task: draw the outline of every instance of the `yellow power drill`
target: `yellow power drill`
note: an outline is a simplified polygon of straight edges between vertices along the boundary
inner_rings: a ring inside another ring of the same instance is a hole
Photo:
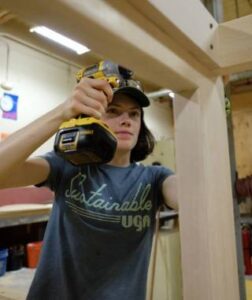
[[[116,150],[117,140],[114,134],[106,124],[99,120],[93,117],[80,116],[79,118],[74,118],[62,123],[55,137],[54,148],[55,153],[67,160],[74,165],[78,165],[99,163],[99,164],[109,162],[113,157]],[[113,89],[119,88],[121,80],[129,79],[133,75],[132,71],[110,61],[106,60],[79,71],[76,75],[77,83],[84,77],[107,80]]]

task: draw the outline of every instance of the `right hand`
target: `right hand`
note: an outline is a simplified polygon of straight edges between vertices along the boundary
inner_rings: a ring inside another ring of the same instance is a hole
[[[73,91],[71,96],[62,104],[63,110],[61,106],[64,121],[74,118],[82,114],[100,119],[101,115],[106,111],[107,106],[112,100],[113,96],[113,92],[111,87],[106,80],[97,79],[93,79],[84,77],[75,87]]]

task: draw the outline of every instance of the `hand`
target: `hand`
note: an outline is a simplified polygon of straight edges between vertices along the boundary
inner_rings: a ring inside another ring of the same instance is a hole
[[[80,82],[76,85],[71,96],[67,99],[65,103],[63,103],[63,118],[65,121],[78,116],[78,115],[83,114],[88,116],[92,116],[99,119],[106,109],[108,104],[112,101],[113,96],[113,92],[111,87],[107,81],[105,80],[86,78],[82,78]]]

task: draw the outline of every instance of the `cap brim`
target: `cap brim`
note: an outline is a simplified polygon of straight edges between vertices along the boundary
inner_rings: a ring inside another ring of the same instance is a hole
[[[134,99],[141,107],[146,107],[150,105],[150,102],[148,98],[143,92],[136,88],[132,87],[123,87],[114,91],[114,94],[122,93],[128,95]]]

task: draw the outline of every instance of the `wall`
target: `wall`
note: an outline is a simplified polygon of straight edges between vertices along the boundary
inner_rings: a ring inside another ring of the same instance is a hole
[[[1,38],[0,39],[0,82],[4,81],[6,76],[6,58],[7,52],[6,41],[10,47],[9,64],[9,81],[13,83],[13,89],[9,92],[19,96],[17,114],[17,120],[6,119],[2,117],[2,112],[0,109],[0,132],[10,134],[34,120],[56,106],[67,97],[75,83],[74,74],[78,68],[66,63],[55,59],[49,56],[12,41]],[[52,149],[53,139],[51,139],[37,150],[33,156]],[[5,91],[0,88],[0,97]]]
[[[234,136],[235,150],[236,164],[239,178],[243,178],[252,174],[252,91],[237,94],[233,94],[231,98],[232,102],[232,112],[233,128]]]
[[[156,139],[156,144],[153,152],[147,159],[143,161],[143,164],[150,164],[155,161],[159,161],[163,165],[170,168],[174,171],[176,170],[175,161],[174,129],[173,116],[172,100],[168,100],[164,102],[155,101],[151,101],[151,105],[150,108],[146,109],[145,115],[148,126],[151,130]]]
[[[240,17],[248,15],[252,13],[252,4],[250,0],[223,0],[223,21],[227,21]],[[237,5],[236,3],[237,1]]]

